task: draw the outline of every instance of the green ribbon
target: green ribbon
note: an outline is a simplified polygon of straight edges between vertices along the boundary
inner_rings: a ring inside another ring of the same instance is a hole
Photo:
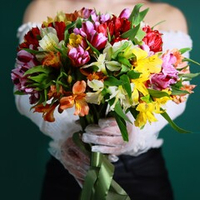
[[[113,179],[114,171],[114,167],[111,163],[106,156],[98,152],[92,152],[91,157],[91,166],[86,176],[82,190],[80,200],[130,200],[130,198],[126,193]]]

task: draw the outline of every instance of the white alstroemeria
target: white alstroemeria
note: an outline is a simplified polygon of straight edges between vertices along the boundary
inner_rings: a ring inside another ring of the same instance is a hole
[[[110,110],[112,110],[113,111],[115,107],[115,106],[119,99],[121,106],[122,104],[123,109],[126,110],[130,107],[131,107],[130,100],[130,98],[129,98],[127,93],[122,86],[123,85],[121,85],[117,87],[115,86],[111,86],[107,89],[109,90],[111,94],[110,99],[115,98],[115,99],[114,103],[110,106]]]
[[[85,98],[86,102],[93,104],[101,105],[99,104],[102,102],[103,96],[101,92],[103,91],[100,90],[96,92],[88,92],[86,93],[86,97]]]
[[[88,86],[94,90],[92,91],[98,91],[103,89],[104,87],[104,83],[100,80],[92,79],[94,80],[90,81],[88,79],[87,84]]]
[[[88,68],[92,66],[97,66],[98,69],[97,72],[104,72],[102,73],[107,74],[105,63],[105,59],[106,55],[104,52],[104,54],[100,54],[96,62],[93,62],[87,65],[85,65],[81,68]]]
[[[58,47],[59,45],[59,40],[57,36],[57,33],[55,29],[51,27],[47,27],[49,28],[42,28],[40,31],[41,36],[42,38],[39,42],[39,50],[44,51],[55,51],[55,47]]]
[[[104,85],[102,81],[98,80],[95,80],[95,79],[91,81],[88,80],[87,83],[88,86],[94,90],[92,91],[96,91],[94,92],[87,92],[86,95],[86,101],[89,103],[100,104],[103,98],[103,97],[102,93],[101,93],[104,87]]]
[[[88,80],[87,83],[88,86],[94,90],[92,91],[96,91],[94,92],[87,92],[86,95],[86,101],[89,103],[98,104],[98,106],[101,102],[103,98],[103,97],[102,93],[101,93],[104,87],[104,85],[102,81],[99,80],[95,80],[95,79],[91,81]]]
[[[110,70],[111,71],[119,71],[121,68],[121,64],[119,62],[115,61],[108,61],[104,62],[106,63],[106,68]]]

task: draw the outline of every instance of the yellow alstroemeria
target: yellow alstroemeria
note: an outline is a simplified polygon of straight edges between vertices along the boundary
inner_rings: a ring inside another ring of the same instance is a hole
[[[83,37],[80,35],[76,35],[75,33],[71,33],[69,37],[69,42],[70,46],[77,47],[83,43]]]
[[[158,54],[155,54],[151,56],[149,56],[147,52],[143,50],[138,47],[132,50],[132,53],[136,56],[136,60],[133,67],[135,67],[134,70],[135,70],[142,73],[141,76],[147,76],[151,74],[152,73],[159,73],[161,71],[162,59],[159,58]]]
[[[141,128],[145,126],[147,122],[151,123],[157,121],[156,117],[154,115],[155,113],[159,114],[157,113],[162,113],[162,110],[161,112],[160,108],[159,104],[158,104],[154,102],[150,103],[143,102],[139,104],[138,105],[136,109],[139,113],[137,116],[136,120],[135,121],[135,126],[136,126]]]

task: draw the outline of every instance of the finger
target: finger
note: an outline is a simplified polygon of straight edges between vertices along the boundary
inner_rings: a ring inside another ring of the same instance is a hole
[[[82,137],[83,142],[88,143],[99,145],[103,145],[114,146],[124,145],[124,141],[122,137],[120,136],[122,135],[118,136],[109,136],[95,135],[84,133]]]
[[[104,154],[108,154],[119,155],[124,152],[124,148],[123,146],[119,146],[115,147],[106,146],[94,145],[96,146],[92,146],[92,151],[95,152],[99,152]]]
[[[104,119],[99,119],[98,124],[101,128],[111,127],[110,126],[112,127],[113,126],[118,126],[116,121],[115,118],[102,118]]]
[[[89,134],[104,135],[121,135],[121,134],[120,130],[118,126],[113,126],[103,127],[105,128],[100,127],[97,125],[88,125],[85,130],[85,132],[87,132]]]

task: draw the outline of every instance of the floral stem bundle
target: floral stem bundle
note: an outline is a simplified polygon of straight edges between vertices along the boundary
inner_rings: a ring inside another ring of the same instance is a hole
[[[187,96],[192,93],[194,85],[190,85],[189,81],[200,74],[198,73],[190,73],[189,62],[198,63],[190,59],[184,58],[183,53],[192,49],[185,48],[183,49],[170,49],[165,52],[162,49],[163,42],[161,33],[157,30],[145,23],[145,19],[148,9],[140,11],[142,4],[138,4],[133,9],[131,13],[129,9],[124,9],[118,17],[113,14],[107,14],[97,13],[96,10],[84,8],[71,14],[59,12],[54,19],[50,18],[43,23],[41,27],[34,27],[25,35],[24,40],[18,47],[18,51],[16,61],[16,68],[11,71],[12,79],[16,89],[15,94],[26,94],[30,96],[30,102],[34,111],[42,113],[44,120],[51,122],[55,121],[54,114],[55,108],[61,113],[70,108],[75,107],[74,114],[79,116],[83,133],[86,126],[90,124],[97,124],[99,119],[111,116],[115,118],[120,129],[124,141],[128,141],[127,123],[130,123],[142,129],[147,123],[151,123],[157,121],[156,115],[159,114],[163,116],[173,128],[180,132],[187,132],[176,125],[171,119],[164,108],[165,104],[169,101],[173,101],[178,104],[186,100]],[[99,153],[92,153],[91,163],[91,167],[85,179],[81,200],[88,199],[130,199],[124,191],[112,178],[115,169],[108,159],[107,156]],[[127,114],[132,114],[135,120],[131,122]],[[79,137],[74,137],[75,142],[80,144]]]

